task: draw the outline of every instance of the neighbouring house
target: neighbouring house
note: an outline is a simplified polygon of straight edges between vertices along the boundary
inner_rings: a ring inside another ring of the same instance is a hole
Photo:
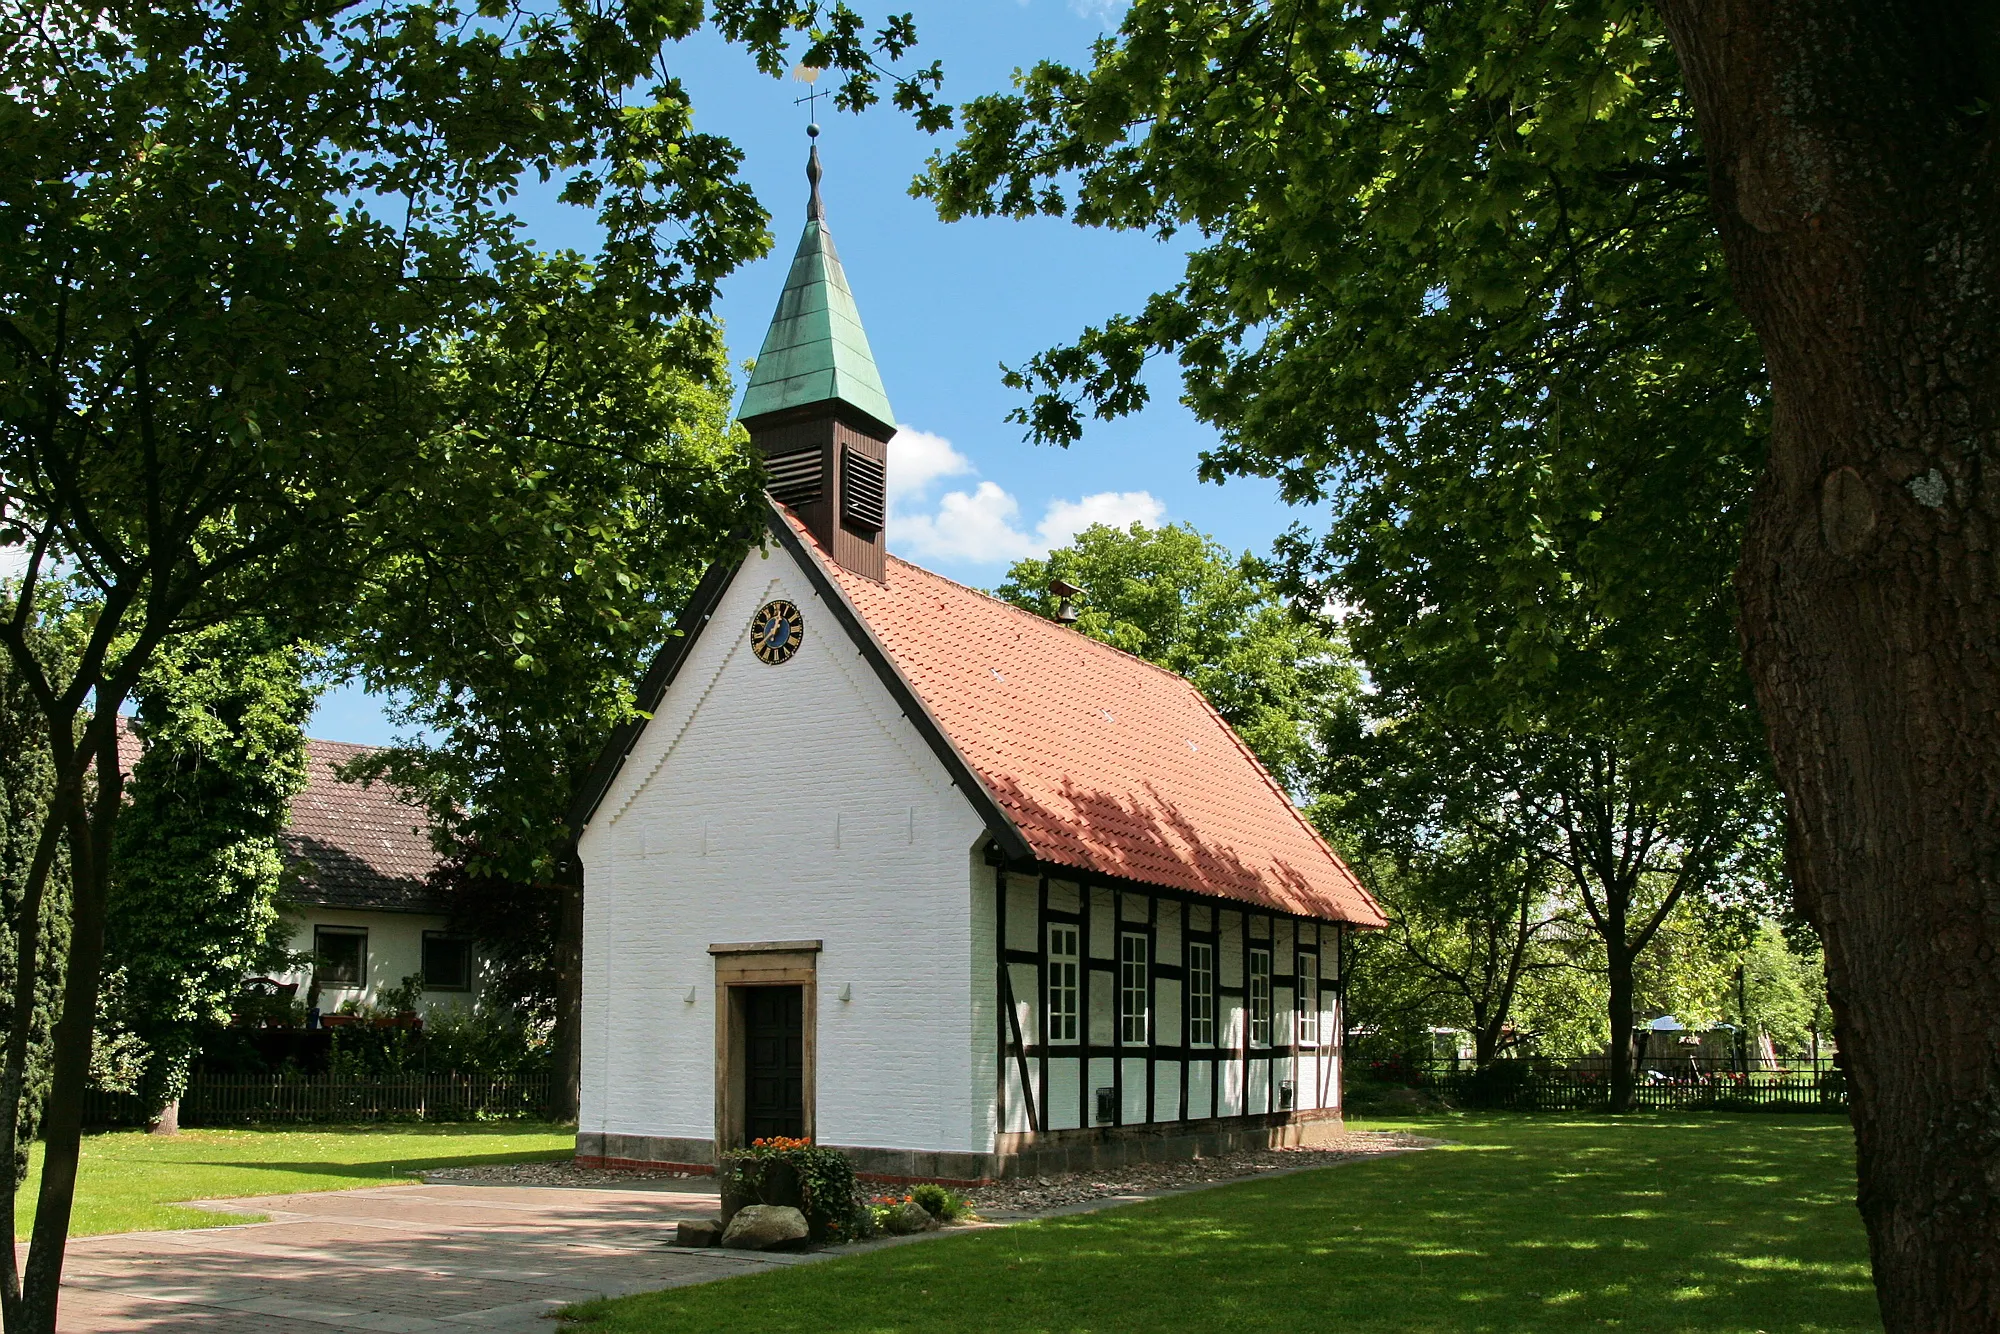
[[[479,985],[479,958],[471,940],[451,931],[447,908],[427,881],[439,861],[423,811],[401,800],[388,784],[342,782],[336,770],[368,753],[369,747],[314,739],[307,742],[308,784],[293,802],[290,826],[281,839],[294,878],[288,889],[293,951],[310,957],[311,964],[276,980],[299,984],[298,996],[330,1015],[347,1002],[377,1005],[385,992],[411,978],[421,979],[424,1006],[471,1003]]]
[[[439,861],[423,811],[401,800],[387,784],[342,782],[336,770],[369,753],[370,747],[308,738],[306,786],[293,801],[290,824],[279,840],[290,872],[284,891],[290,949],[306,962],[270,978],[307,1005],[331,1015],[348,1001],[371,1007],[411,976],[422,979],[424,1007],[470,1003],[478,993],[481,961],[472,941],[450,929],[447,907],[427,883]],[[128,775],[139,758],[141,745],[128,720],[121,720],[121,760]]]
[[[1341,1125],[1342,943],[1384,919],[1372,898],[1200,693],[1180,676],[886,554],[883,529],[892,414],[823,215],[815,150],[808,221],[739,415],[772,478],[766,540],[708,573],[639,691],[645,715],[614,737],[573,814],[585,876],[581,1159],[708,1169],[722,1152],[763,1136],[804,1136],[848,1152],[864,1175],[966,1182],[1092,1164],[1316,1141]]]

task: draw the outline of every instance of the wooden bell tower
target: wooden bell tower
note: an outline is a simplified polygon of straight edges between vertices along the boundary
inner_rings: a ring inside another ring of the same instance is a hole
[[[819,186],[822,173],[815,143],[809,153],[807,175],[811,187],[807,223],[738,415],[767,464],[770,496],[793,510],[819,543],[845,569],[880,582],[884,577],[887,446],[895,431],[894,419],[835,246],[826,226]]]

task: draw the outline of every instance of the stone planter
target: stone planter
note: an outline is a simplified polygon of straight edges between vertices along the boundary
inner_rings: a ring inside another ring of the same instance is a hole
[[[763,1204],[789,1207],[803,1210],[803,1193],[796,1173],[790,1164],[777,1160],[766,1160],[742,1165],[759,1169],[758,1179],[754,1185],[740,1182],[735,1171],[726,1171],[721,1180],[721,1220],[725,1229],[739,1209],[748,1205]]]

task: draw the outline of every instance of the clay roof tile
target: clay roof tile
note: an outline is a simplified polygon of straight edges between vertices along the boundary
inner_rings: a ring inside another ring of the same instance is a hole
[[[833,563],[793,517],[793,529],[866,622],[969,765],[1042,861],[1326,920],[1380,927],[1385,919],[1374,900],[1197,688],[1175,673],[890,555],[882,583],[857,575]]]

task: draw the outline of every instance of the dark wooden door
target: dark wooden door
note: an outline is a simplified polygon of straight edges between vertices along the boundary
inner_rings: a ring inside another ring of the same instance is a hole
[[[744,997],[746,1069],[745,1141],[776,1136],[800,1137],[804,1135],[803,989],[795,985],[746,988]]]

